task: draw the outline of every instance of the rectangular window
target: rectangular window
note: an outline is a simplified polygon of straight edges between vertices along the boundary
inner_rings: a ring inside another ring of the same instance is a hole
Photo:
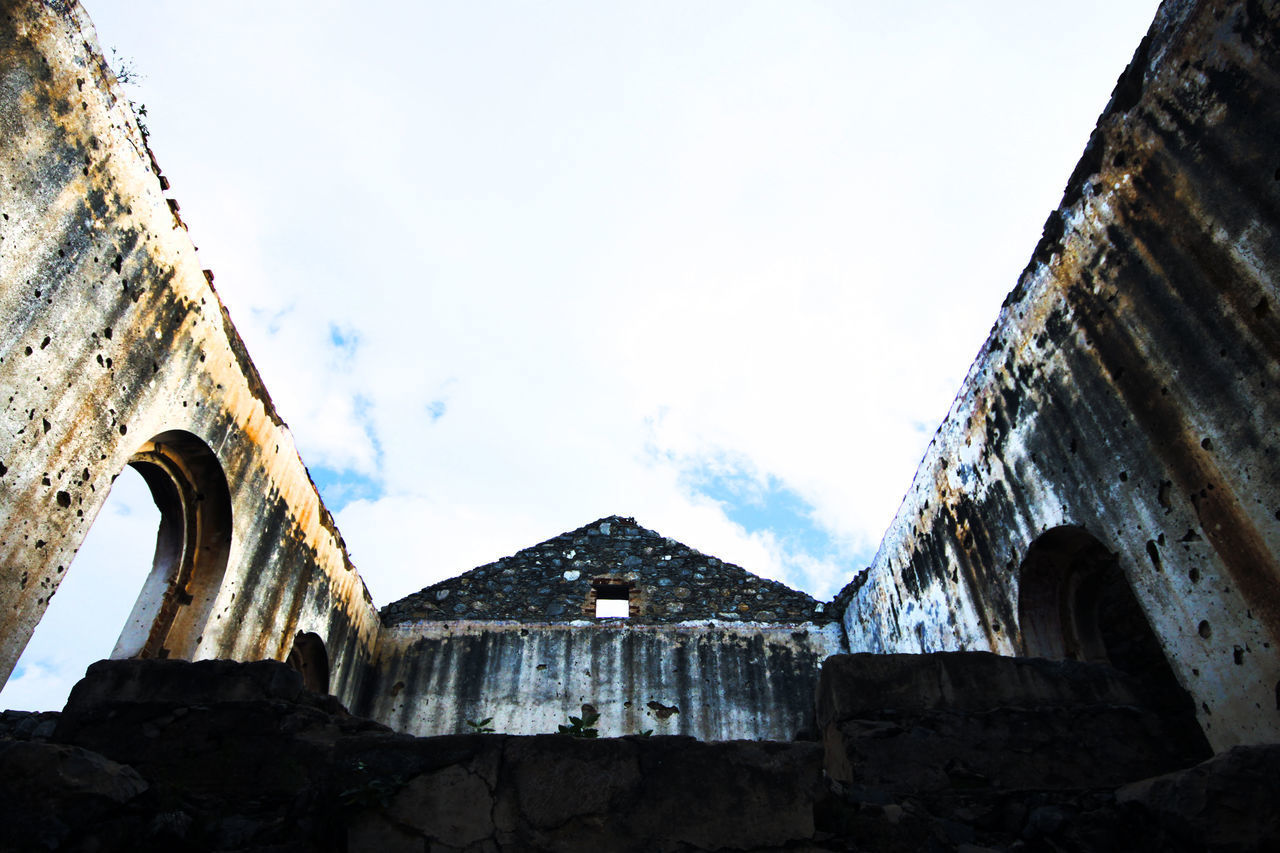
[[[608,577],[594,579],[592,586],[592,599],[594,599],[594,618],[627,618],[631,616],[631,603],[633,583]]]
[[[630,614],[630,602],[627,598],[615,599],[597,597],[595,618],[627,618]]]

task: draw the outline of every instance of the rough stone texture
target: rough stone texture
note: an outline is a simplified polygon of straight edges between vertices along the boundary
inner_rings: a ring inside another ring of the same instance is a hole
[[[1125,786],[1117,792],[1118,803],[1138,805],[1161,818],[1195,844],[1218,850],[1276,850],[1280,844],[1280,744],[1234,748],[1195,767]]]
[[[665,737],[588,740],[552,735],[525,738],[486,734],[417,739],[347,715],[331,698],[303,692],[297,674],[280,663],[129,661],[96,664],[71,696],[52,744],[0,740],[0,815],[22,824],[22,833],[0,839],[0,850],[39,848],[50,838],[62,849],[129,850],[617,850],[621,851],[755,849],[785,845],[814,837],[816,804],[826,796],[821,779],[821,747],[811,743],[702,743],[689,738]]]
[[[298,702],[305,694],[302,675],[290,668],[277,666],[271,661],[240,663],[227,660],[209,660],[192,663],[166,660],[130,660],[117,662],[99,661],[89,666],[85,676],[73,688],[59,721],[65,724],[76,719],[81,708],[100,708],[109,703],[167,703],[206,704],[221,702],[275,701]]]
[[[835,793],[823,806],[818,826],[838,838],[855,842],[851,849],[885,851],[952,850],[1149,851],[1267,850],[1280,841],[1270,819],[1247,815],[1232,818],[1252,843],[1239,847],[1188,834],[1171,809],[1145,803],[1140,796],[1116,796],[1114,786],[1198,761],[1210,754],[1189,703],[1173,713],[1162,696],[1157,708],[1142,704],[1149,695],[1144,684],[1103,664],[1000,657],[986,653],[938,653],[922,655],[852,655],[832,657],[824,666],[817,708],[826,748],[825,768]],[[1244,796],[1261,807],[1266,795]]]
[[[636,524],[634,519],[611,516],[433,585],[382,608],[381,616],[388,626],[407,621],[502,620],[539,623],[594,619],[596,614],[587,607],[593,578],[606,577],[634,584],[636,605],[632,622],[673,623],[705,619],[775,623],[815,623],[838,620],[838,614],[824,614],[824,605],[808,595],[697,551]]]
[[[148,475],[163,471],[185,484],[170,498],[179,528],[184,515],[201,515],[201,548],[188,550],[193,573],[170,582],[161,567],[149,602],[140,611],[126,655],[152,640],[153,654],[187,658],[284,658],[298,632],[315,632],[326,643],[334,693],[353,698],[377,640],[378,618],[329,516],[199,259],[137,125],[96,45],[96,37],[84,11],[75,3],[3,0],[0,10],[0,410],[0,676],[6,678],[66,572],[118,473],[131,463]],[[147,479],[154,490],[174,487],[163,477]]]
[[[122,807],[139,798],[150,786],[135,770],[108,759],[97,753],[70,745],[0,739],[0,779],[4,780],[4,796],[0,798],[0,823],[4,828],[0,850],[65,850],[76,833],[74,827],[88,823],[102,826],[108,835]]]
[[[990,790],[1073,790],[1105,788],[1186,766],[1211,754],[1188,702],[1180,715],[1160,715],[1141,704],[1140,692],[1123,673],[1101,664],[1002,657],[988,653],[971,652],[918,655],[839,655],[824,663],[817,704],[817,719],[827,751],[826,768],[833,779],[852,786],[896,793],[946,792],[957,786]]]
[[[313,775],[323,772],[331,743],[342,735],[364,731],[387,731],[386,726],[350,716],[333,697],[305,691],[299,673],[278,662],[133,660],[97,662],[73,689],[51,740],[76,744],[137,768],[150,780],[178,786],[195,795],[216,796],[227,802],[251,802],[263,798],[287,799],[308,786]],[[241,750],[227,750],[228,741],[243,743]]]
[[[845,620],[851,650],[889,653],[981,648],[1016,655],[1027,641],[1019,567],[1042,534],[1064,526],[1088,532],[1119,564],[1178,679],[1193,695],[1201,723],[1215,748],[1280,738],[1276,693],[1280,678],[1280,274],[1280,164],[1280,5],[1250,3],[1166,2],[1121,79],[1028,266],[1007,298],[870,569],[851,586]]]
[[[1275,813],[1276,748],[1237,749],[1201,765],[1113,791],[1097,781],[1126,774],[1104,766],[1074,787],[1024,788],[953,771],[942,785],[903,786],[903,772],[891,766],[879,785],[825,782],[822,747],[812,743],[702,742],[680,736],[589,740],[558,736],[464,735],[417,739],[347,715],[331,698],[299,690],[298,676],[280,663],[137,661],[99,663],[75,691],[52,742],[0,740],[0,851],[345,851],[650,851],[771,850],[958,851],[1267,851],[1279,844]],[[922,730],[943,711],[972,718],[981,713],[977,686],[997,667],[982,656],[904,658],[868,674],[870,689],[913,667],[932,676],[914,677],[892,696],[897,706],[918,710],[913,726]],[[993,692],[1005,703],[1029,684],[1029,696],[1062,710],[1076,691],[1091,701],[1133,695],[1112,677],[1088,667],[1017,661]],[[994,762],[1026,767],[1024,730],[998,743],[985,742]],[[845,682],[838,705],[865,714],[872,705]],[[952,734],[958,741],[984,731],[963,726]],[[1126,765],[1132,746],[1115,756]],[[843,679],[854,673],[836,662]],[[933,747],[947,743],[934,732]],[[1114,756],[1096,754],[1103,766]]]
[[[0,738],[20,740],[46,741],[53,734],[60,716],[60,712],[34,712],[7,710],[0,713]]]

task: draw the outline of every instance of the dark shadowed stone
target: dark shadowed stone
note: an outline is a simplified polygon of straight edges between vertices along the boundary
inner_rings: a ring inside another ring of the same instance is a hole
[[[56,728],[60,713],[55,711],[35,712],[7,710],[0,713],[0,737],[18,740],[46,740],[51,737]]]
[[[590,740],[554,735],[543,735],[511,740],[504,754],[504,767],[513,785],[521,822],[535,829],[549,829],[558,827],[576,817],[617,814],[634,798],[640,777],[635,744],[625,739]]]
[[[1105,665],[1000,656],[987,652],[948,652],[928,654],[856,654],[832,656],[825,661],[820,679],[818,713],[821,726],[832,720],[853,718],[891,708],[905,713],[944,709],[959,711],[982,711],[1005,707],[1074,707],[1084,704],[1136,705],[1137,698],[1124,674]]]
[[[841,655],[825,661],[818,693],[818,719],[827,751],[826,770],[841,783],[900,792],[936,792],[957,788],[1002,790],[1110,787],[1185,766],[1209,754],[1202,736],[1189,738],[1184,720],[1166,718],[1140,706],[1126,675],[1106,665],[1002,657],[986,653],[955,652],[920,655]]]
[[[112,666],[137,674],[139,667],[121,661],[98,668],[99,683],[124,683],[126,702],[87,688],[73,707],[75,745],[0,740],[0,817],[13,849],[357,851],[546,850],[672,851],[850,849],[886,851],[1007,849],[1020,838],[1031,849],[1160,851],[1263,850],[1274,835],[1278,746],[1236,751],[1201,766],[1126,788],[1121,803],[1095,780],[1134,769],[1132,750],[1150,742],[1130,731],[1122,739],[1110,714],[1138,709],[1100,704],[1069,705],[1067,686],[1055,692],[1026,676],[1026,662],[1011,662],[1020,682],[1036,685],[1022,707],[1007,686],[990,692],[1008,705],[959,711],[939,706],[936,695],[917,696],[913,711],[859,708],[865,719],[834,720],[838,757],[854,778],[832,794],[823,781],[823,747],[813,743],[701,742],[684,736],[582,740],[564,736],[457,735],[416,739],[346,715],[304,690],[295,701],[266,698],[184,706],[174,702],[195,664],[143,667],[160,703],[137,694],[138,677],[108,677]],[[253,664],[205,669],[227,685],[202,684],[197,696],[255,696],[244,684],[266,684],[256,696],[277,696],[265,668]],[[969,683],[960,660],[944,663],[920,655],[920,668],[956,674],[952,687]],[[1102,768],[1086,774],[1067,746]],[[987,675],[1000,669],[978,658]]]
[[[0,834],[0,850],[12,851],[65,849],[81,825],[110,819],[149,788],[148,783],[135,771],[96,753],[73,746],[29,741],[0,741]]]
[[[1252,746],[1237,746],[1194,767],[1127,785],[1117,792],[1117,802],[1139,806],[1194,842],[1215,850],[1248,851],[1280,851],[1280,743]]]
[[[67,713],[74,716],[83,709],[109,703],[130,702],[193,704],[279,700],[296,701],[304,691],[302,675],[290,667],[275,661],[243,663],[226,660],[210,660],[191,662],[179,660],[136,659],[121,661],[100,661],[89,666],[84,678],[75,685],[68,699]]]
[[[333,697],[314,694],[302,688],[300,674],[283,663],[269,661],[242,663],[227,661],[128,660],[97,662],[73,689],[53,735],[56,741],[80,746],[136,768],[150,779],[228,798],[273,796],[293,797],[328,760],[328,746],[346,734],[368,731],[387,731],[385,726],[350,716]]]
[[[25,796],[49,796],[53,795],[100,798],[117,804],[129,801],[147,789],[148,785],[136,771],[93,752],[70,745],[18,741],[0,742],[0,778],[12,782],[20,780]]]
[[[426,845],[422,836],[418,831],[398,825],[389,818],[376,812],[366,811],[353,816],[347,821],[346,840],[346,850],[350,853],[423,853]]]
[[[655,738],[638,741],[644,747],[639,755],[643,784],[632,814],[627,819],[633,836],[664,840],[668,846],[689,845],[697,849],[741,849],[791,843],[813,837],[815,807],[825,794],[821,771],[822,753],[818,744],[747,741],[707,743],[685,738]]]
[[[435,772],[421,775],[410,781],[393,796],[386,811],[401,826],[411,827],[430,839],[452,847],[464,847],[492,836],[495,828],[492,816],[494,804],[493,793],[482,777],[467,767],[454,765]]]

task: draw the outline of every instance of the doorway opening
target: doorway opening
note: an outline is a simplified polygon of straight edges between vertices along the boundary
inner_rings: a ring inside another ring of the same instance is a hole
[[[1023,656],[1108,663],[1131,677],[1143,700],[1154,711],[1195,714],[1190,696],[1180,685],[1116,555],[1083,527],[1065,526],[1049,529],[1032,543],[1019,571],[1019,621]]]
[[[181,431],[169,431],[156,436],[133,454],[128,464],[142,475],[161,514],[152,567],[113,652],[112,658],[192,658],[198,649],[225,574],[231,541],[231,500],[226,480],[216,456],[197,436]]]
[[[318,634],[298,632],[285,662],[302,675],[304,687],[314,692],[321,693],[329,693],[329,661],[323,640]]]

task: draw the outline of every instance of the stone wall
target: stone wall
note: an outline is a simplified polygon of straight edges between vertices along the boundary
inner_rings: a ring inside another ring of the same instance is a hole
[[[122,652],[193,658],[285,658],[296,635],[315,632],[326,645],[334,694],[353,698],[377,637],[378,617],[329,516],[199,259],[143,137],[101,56],[89,19],[75,3],[5,0],[0,8],[0,390],[0,676],[6,678],[74,559],[75,553],[125,464],[136,465],[150,484],[164,515],[154,575],[123,641]]]
[[[851,585],[845,621],[852,649],[881,652],[983,648],[1014,655],[1040,643],[1045,626],[1082,601],[1067,567],[1086,549],[1112,553],[1180,681],[1194,697],[1201,724],[1216,749],[1280,736],[1280,392],[1280,46],[1280,7],[1273,3],[1167,2],[1124,73],[1042,238],[930,447],[871,568]],[[1107,631],[1106,601],[1096,602],[1067,632]],[[1031,591],[1026,560],[1038,542],[1036,576],[1057,572],[1064,587]],[[1052,540],[1077,543],[1055,551]]]
[[[609,516],[509,556],[432,585],[383,608],[381,617],[389,625],[412,620],[510,620],[535,623],[564,622],[595,617],[593,584],[603,580],[626,588],[631,594],[633,621],[648,623],[676,623],[698,619],[807,623],[839,620],[837,615],[824,613],[825,606],[808,595],[681,544],[637,524],[634,519]]]
[[[278,851],[282,853],[577,851],[939,851],[1049,850],[1079,853],[1107,850],[1159,853],[1274,851],[1280,834],[1280,746],[1238,747],[1201,764],[1207,744],[1181,744],[1164,720],[1135,705],[1137,687],[1106,665],[1049,662],[971,653],[918,656],[847,655],[827,662],[819,698],[825,743],[704,742],[678,737],[587,739],[564,736],[455,735],[417,739],[348,715],[334,699],[305,691],[300,675],[275,662],[116,661],[94,664],[61,713],[0,720],[0,850],[191,851]]]
[[[528,734],[554,732],[589,704],[599,713],[598,729],[603,737],[643,733],[691,735],[704,740],[753,739],[789,740],[813,726],[813,697],[822,660],[843,649],[838,625],[701,622],[655,626],[620,622],[564,624],[425,622],[384,627],[380,640],[376,673],[356,711],[392,725],[396,730],[423,736],[466,732],[466,721],[493,718],[492,726],[501,733]]]

